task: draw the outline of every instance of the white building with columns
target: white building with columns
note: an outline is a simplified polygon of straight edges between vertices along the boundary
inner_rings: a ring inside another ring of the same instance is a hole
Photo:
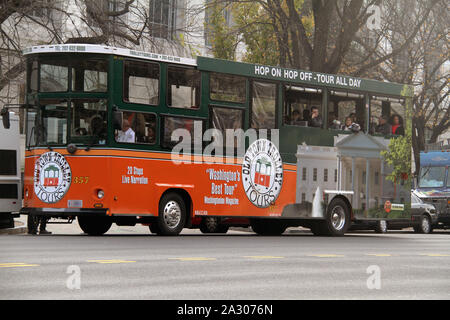
[[[403,204],[408,201],[410,189],[400,183],[395,184],[385,179],[391,170],[381,156],[381,151],[386,150],[390,140],[380,137],[376,137],[361,133],[348,135],[342,134],[335,136],[334,147],[313,146],[303,145],[298,146],[297,159],[297,186],[296,203],[312,202],[318,190],[353,191],[353,195],[347,195],[356,214],[364,217],[367,213],[365,209],[382,208],[387,200],[393,203]],[[331,199],[331,195],[325,195],[325,202],[328,203]]]

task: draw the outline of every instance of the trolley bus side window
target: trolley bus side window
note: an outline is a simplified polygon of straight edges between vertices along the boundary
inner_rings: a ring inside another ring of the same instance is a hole
[[[127,111],[123,111],[123,115],[122,130],[116,130],[115,134],[115,138],[116,142],[125,143],[148,144],[156,144],[156,116],[154,113],[140,112]]]
[[[237,150],[239,141],[237,141],[237,137],[233,136],[232,139],[227,139],[226,130],[228,129],[232,129],[236,130],[244,128],[244,110],[235,108],[225,107],[210,106],[210,127],[221,131],[222,135],[223,147],[231,147]]]
[[[376,135],[390,136],[393,135],[404,135],[405,131],[405,101],[401,99],[371,96],[370,99],[370,133]]]
[[[285,86],[284,95],[284,102],[283,123],[287,125],[304,126],[310,126],[311,107],[318,107],[319,111],[319,115],[323,118],[321,113],[322,107],[322,90],[320,89],[296,86],[292,86]]]
[[[185,117],[171,116],[163,116],[161,123],[162,123],[161,132],[161,146],[165,148],[171,148],[180,143],[181,143],[187,147],[193,147],[195,142],[194,131],[195,123],[199,121],[204,129],[203,120]],[[178,141],[172,140],[172,134],[177,130]],[[202,136],[200,138],[202,142],[203,132],[201,132]]]
[[[190,68],[177,67],[173,66],[169,66],[168,69],[167,101],[168,106],[177,108],[194,109],[198,109],[200,105],[200,79],[201,75],[200,71]]]
[[[159,64],[146,62],[134,61],[125,61],[124,64],[123,91],[123,98],[125,102],[152,105],[159,105],[159,83],[160,73]]]
[[[238,76],[218,73],[210,73],[210,99],[218,101],[223,101],[240,103],[244,103],[246,100],[246,78]]]
[[[253,81],[252,88],[252,98],[251,127],[255,129],[272,129],[276,127],[276,102],[277,84],[273,83],[261,82]]]
[[[339,129],[349,131],[351,130],[345,127],[349,127],[353,122],[359,125],[362,132],[366,127],[366,111],[364,103],[364,95],[345,91],[337,91],[331,90],[330,94],[328,112],[328,128],[333,129]],[[336,126],[336,120],[340,123],[340,127]]]

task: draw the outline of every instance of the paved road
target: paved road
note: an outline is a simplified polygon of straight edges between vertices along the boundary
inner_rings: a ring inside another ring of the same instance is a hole
[[[0,299],[311,299],[450,299],[450,231],[427,235],[419,235],[409,232],[393,232],[383,235],[371,233],[354,233],[342,238],[330,238],[314,237],[308,231],[286,234],[280,237],[261,237],[250,233],[233,231],[226,235],[203,235],[197,231],[187,230],[177,237],[161,237],[150,235],[146,227],[116,227],[103,237],[90,237],[81,234],[75,222],[74,226],[50,225],[55,234],[48,236],[10,235],[0,236]],[[381,289],[367,289],[367,279],[380,271]],[[80,271],[80,289],[69,289],[66,282],[76,287],[78,270]],[[374,266],[375,273],[367,274],[368,266]]]

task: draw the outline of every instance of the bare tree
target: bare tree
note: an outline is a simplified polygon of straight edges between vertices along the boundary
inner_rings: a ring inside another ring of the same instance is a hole
[[[17,100],[17,90],[13,86],[18,83],[23,83],[23,75],[26,68],[22,54],[22,50],[27,47],[33,45],[69,43],[81,43],[100,44],[160,52],[182,56],[191,56],[192,47],[187,37],[199,31],[198,14],[202,12],[198,7],[188,6],[184,0],[170,1],[170,7],[166,7],[167,12],[152,10],[151,5],[159,1],[125,0],[72,0],[68,1],[60,0],[0,0],[0,103],[10,103]],[[155,35],[155,29],[161,28],[161,23],[156,23],[163,17],[158,15],[172,15],[171,25],[162,26],[168,30],[164,35],[160,33]]]

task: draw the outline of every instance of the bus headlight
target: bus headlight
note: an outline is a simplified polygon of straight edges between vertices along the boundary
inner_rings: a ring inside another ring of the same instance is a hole
[[[100,200],[101,199],[104,197],[104,191],[101,189],[100,188],[97,192],[97,196]]]

